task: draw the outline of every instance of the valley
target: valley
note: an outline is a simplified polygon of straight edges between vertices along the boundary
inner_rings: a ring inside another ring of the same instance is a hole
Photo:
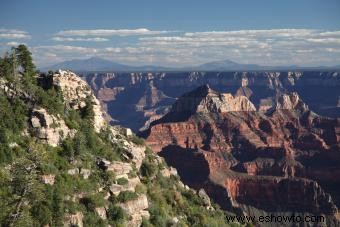
[[[168,165],[175,167],[185,183],[196,189],[204,188],[212,199],[224,209],[235,213],[259,216],[265,214],[287,215],[296,214],[303,216],[312,214],[325,215],[328,225],[338,225],[338,208],[340,204],[340,197],[338,190],[340,183],[340,155],[339,151],[340,129],[340,111],[339,101],[340,93],[339,72],[220,72],[186,72],[182,73],[112,73],[83,75],[86,79],[109,114],[113,124],[121,124],[132,129],[146,140],[147,145],[165,159]]]

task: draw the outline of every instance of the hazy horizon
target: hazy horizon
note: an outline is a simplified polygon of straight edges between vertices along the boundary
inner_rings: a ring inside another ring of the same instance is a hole
[[[184,3],[180,1],[164,2],[150,1],[141,3],[137,1],[105,1],[95,4],[89,1],[42,1],[26,2],[2,0],[0,12],[0,53],[2,54],[12,46],[22,43],[26,44],[33,53],[36,64],[40,67],[44,67],[72,59],[86,59],[92,57],[98,57],[123,64],[139,66],[144,65],[152,65],[170,67],[185,67],[227,59],[242,64],[253,64],[275,66],[297,65],[302,66],[329,66],[340,65],[340,2],[335,0],[321,1],[311,0],[275,2],[261,1],[211,1],[207,2],[197,1],[188,1]],[[16,12],[15,16],[11,12]]]

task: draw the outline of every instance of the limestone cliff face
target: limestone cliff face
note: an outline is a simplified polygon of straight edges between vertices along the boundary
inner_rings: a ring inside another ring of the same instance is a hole
[[[247,213],[249,207],[265,212],[291,212],[324,214],[334,216],[338,211],[340,204],[340,195],[337,189],[340,179],[336,173],[340,171],[340,157],[339,153],[340,135],[340,120],[322,117],[312,112],[296,93],[284,93],[273,100],[270,112],[256,111],[255,106],[244,96],[239,100],[228,94],[224,94],[214,91],[206,85],[182,96],[173,106],[172,110],[162,118],[153,122],[148,130],[144,132],[148,145],[165,158],[169,164],[175,166],[181,176],[189,185],[199,188],[204,187],[208,193],[226,209],[240,209]]]
[[[244,96],[240,96],[234,97],[229,93],[221,94],[214,91],[207,85],[203,85],[203,86],[196,89],[192,92],[186,94],[181,97],[173,106],[170,113],[177,112],[200,113],[206,113],[215,112],[222,113],[238,111],[255,111],[256,109],[254,105]]]
[[[302,101],[296,92],[295,92],[288,94],[284,94],[278,98],[275,108],[275,109],[288,110],[298,110],[303,112],[308,110],[309,109],[307,105]]]
[[[104,113],[101,109],[100,103],[97,99],[92,92],[90,87],[87,82],[83,80],[78,76],[72,72],[68,71],[59,70],[59,72],[53,75],[53,85],[60,89],[62,91],[65,103],[67,103],[72,108],[76,110],[84,108],[86,105],[86,99],[89,98],[92,100],[94,115],[94,128],[98,133],[106,124],[104,117]]]
[[[33,109],[31,114],[30,123],[30,130],[32,134],[41,140],[50,145],[55,147],[59,145],[65,138],[69,137],[73,137],[75,133],[75,130],[70,130],[66,125],[63,119],[57,117],[53,115],[48,114],[46,110],[42,108],[37,109]]]

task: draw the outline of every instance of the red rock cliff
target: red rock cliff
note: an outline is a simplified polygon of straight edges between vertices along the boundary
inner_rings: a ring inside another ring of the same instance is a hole
[[[149,129],[145,134],[148,145],[165,157],[169,164],[178,168],[180,174],[186,182],[196,188],[205,187],[208,193],[223,207],[227,200],[235,207],[249,206],[268,212],[295,212],[334,215],[340,203],[340,193],[337,189],[340,184],[339,119],[321,117],[309,110],[307,105],[303,103],[297,93],[284,94],[276,98],[271,108],[266,112],[257,112],[253,104],[244,96],[237,100],[232,95],[215,92],[209,86],[204,86],[182,96],[173,106],[169,113],[162,118],[152,123]]]

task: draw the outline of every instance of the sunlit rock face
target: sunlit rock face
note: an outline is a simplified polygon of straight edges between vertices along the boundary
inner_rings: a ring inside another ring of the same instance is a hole
[[[59,145],[62,141],[64,139],[68,137],[73,137],[76,131],[74,130],[70,130],[66,125],[63,119],[58,116],[51,115],[43,108],[36,108],[32,110],[30,119],[29,130],[32,135],[36,137],[43,142],[55,147]]]
[[[284,93],[273,98],[270,108],[265,111],[257,110],[254,104],[245,96],[240,99],[229,94],[220,93],[205,85],[181,96],[173,105],[172,108],[166,115],[152,123],[148,130],[142,133],[145,137],[148,145],[156,152],[163,156],[168,163],[177,168],[179,174],[186,184],[198,189],[202,188],[225,209],[237,211],[255,215],[266,213],[286,214],[295,212],[302,215],[311,214],[321,214],[327,216],[328,221],[334,223],[340,204],[340,195],[338,189],[340,181],[340,120],[319,116],[309,109],[296,92]]]
[[[53,85],[58,88],[62,91],[65,103],[69,105],[72,108],[76,110],[81,109],[86,107],[86,99],[89,98],[91,99],[93,108],[94,116],[94,128],[98,133],[106,124],[104,117],[104,113],[101,109],[100,103],[96,97],[95,97],[86,81],[83,80],[78,76],[72,72],[68,71],[59,70],[59,72],[53,75]]]

